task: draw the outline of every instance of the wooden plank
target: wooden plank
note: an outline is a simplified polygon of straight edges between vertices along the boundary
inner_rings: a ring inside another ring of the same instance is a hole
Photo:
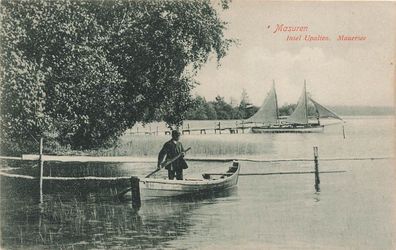
[[[186,157],[185,160],[190,161],[200,161],[229,162],[235,160],[239,161],[256,162],[269,162],[267,163],[276,162],[312,162],[313,160],[314,159],[309,158],[305,158],[283,159],[271,159],[249,158],[240,158],[212,157],[207,157],[203,158],[199,157]],[[321,158],[321,161],[334,161],[365,160],[377,160],[390,159],[394,159],[394,157],[355,157],[353,158]]]
[[[128,180],[131,178],[129,177],[98,177],[94,176],[80,177],[55,177],[45,176],[44,175],[43,180],[55,180],[62,181],[83,180],[94,180],[107,181],[124,180]],[[298,174],[311,174],[316,173],[313,171],[301,171],[297,172],[282,172],[260,173],[240,173],[239,176],[244,176],[265,175],[277,175]],[[34,179],[39,179],[37,178],[32,176],[13,174],[3,173],[5,172],[0,172],[0,176],[12,177],[13,178]],[[323,174],[332,173],[343,173],[347,171],[340,170],[338,171],[321,171],[319,172]],[[229,174],[219,173],[209,173],[209,175],[227,175]]]
[[[116,157],[108,156],[74,156],[70,155],[70,156],[48,155],[43,155],[43,160],[49,162],[49,161],[66,162],[107,162],[112,163],[110,162],[117,163],[156,163],[158,159],[152,158],[144,158],[125,156],[114,156]],[[22,159],[25,160],[40,160],[39,155],[22,155]]]
[[[40,159],[40,155],[27,154],[23,154],[21,158],[23,160],[38,161]]]
[[[246,176],[263,175],[286,175],[291,174],[289,175],[302,174],[312,174],[316,172],[314,171],[293,171],[289,172],[279,172],[261,173],[240,173],[239,176]],[[344,173],[348,171],[342,170],[336,170],[334,171],[324,171],[318,172],[322,174],[337,173]]]
[[[43,175],[42,180],[53,180],[62,181],[81,180],[92,180],[109,181],[124,180],[128,180],[131,178],[129,177],[99,177],[95,176],[77,177],[58,177],[44,176]],[[0,176],[12,177],[13,178],[32,179],[39,179],[39,178],[31,176],[25,175],[13,174],[5,173],[0,171]]]
[[[114,156],[116,157],[108,156],[71,156],[43,155],[43,160],[46,161],[71,162],[93,162],[134,163],[158,163],[156,158],[143,157],[121,156]],[[185,160],[189,161],[216,162],[229,162],[235,160],[241,161],[256,162],[302,162],[302,161],[311,162],[314,160],[310,158],[279,159],[248,158],[242,158],[234,157],[236,158],[220,157],[192,157],[185,157]],[[321,161],[337,161],[360,160],[373,160],[394,159],[394,157],[386,156],[381,156],[379,157],[360,157],[346,158],[348,157],[340,158],[321,158]],[[21,158],[13,157],[12,159],[36,161],[40,159],[39,155],[28,154],[24,154]]]
[[[24,175],[12,174],[1,172],[0,171],[0,176],[4,176],[14,178],[32,179],[38,179],[32,176]]]
[[[94,180],[107,181],[126,180],[130,180],[131,177],[98,177],[94,176],[78,177],[54,177],[46,176],[42,178],[45,180],[56,180],[61,181],[80,180]]]
[[[221,175],[230,176],[234,174],[235,173],[203,173],[203,175]]]
[[[0,159],[7,160],[22,160],[22,157],[18,157],[4,156],[0,156]]]

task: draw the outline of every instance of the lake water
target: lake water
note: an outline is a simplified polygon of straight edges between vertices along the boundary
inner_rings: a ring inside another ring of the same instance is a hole
[[[1,178],[1,247],[5,249],[88,249],[116,248],[135,249],[143,248],[178,249],[394,249],[396,245],[396,200],[395,192],[396,176],[394,156],[394,117],[348,117],[345,126],[346,139],[342,138],[342,126],[328,126],[322,134],[228,134],[186,135],[181,138],[185,146],[196,143],[210,147],[224,146],[224,151],[208,150],[206,154],[212,156],[245,157],[265,159],[282,159],[313,158],[313,146],[319,146],[319,162],[321,171],[340,170],[345,172],[320,175],[322,192],[315,192],[313,174],[286,175],[258,175],[240,176],[237,189],[210,197],[155,200],[144,202],[138,212],[133,209],[129,201],[120,202],[107,199],[102,192],[80,194],[78,185],[69,189],[64,186],[62,191],[46,190],[45,203],[37,204],[33,194],[37,187],[37,183],[25,181],[11,181]],[[143,175],[153,170],[153,163],[129,164],[48,164],[45,168],[53,174],[77,175],[89,167],[92,174],[105,175]],[[263,173],[314,170],[313,162],[292,161],[288,162],[243,162],[241,173]],[[196,176],[203,172],[219,171],[228,168],[230,163],[214,163],[190,162],[184,176]],[[149,150],[148,157],[154,157],[159,147],[169,136],[146,136],[154,139],[158,145]],[[205,156],[203,149],[192,149],[189,156]],[[200,126],[215,123],[211,121],[201,123],[192,121],[190,126]],[[320,161],[321,158],[350,158],[350,160]],[[18,163],[11,164],[3,162],[2,167],[19,167]],[[20,171],[35,170],[34,162]],[[351,158],[375,158],[382,157],[384,159],[364,160],[355,160]],[[134,140],[134,136],[125,136],[124,141]],[[158,177],[164,176],[164,171]]]

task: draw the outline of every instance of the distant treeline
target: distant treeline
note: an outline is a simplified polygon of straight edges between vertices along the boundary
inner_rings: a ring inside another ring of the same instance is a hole
[[[247,100],[247,98],[243,98],[238,105],[233,105],[225,101],[223,96],[217,96],[214,101],[206,101],[205,97],[196,96],[194,100],[194,105],[186,113],[186,120],[217,120],[240,119],[245,119],[253,115],[258,109],[258,107],[252,106]]]
[[[259,107],[255,106],[250,103],[247,95],[245,90],[243,90],[241,100],[238,104],[234,102],[234,103],[225,101],[224,97],[217,96],[214,101],[207,101],[204,97],[200,96],[195,96],[193,107],[188,110],[186,114],[186,120],[217,120],[240,119],[246,119],[252,116],[258,111]],[[286,104],[279,108],[279,116],[289,116],[294,110],[297,104]],[[312,107],[309,107],[309,113],[314,113],[314,111],[311,111]]]
[[[394,107],[384,107],[378,106],[380,107],[366,106],[331,106],[330,109],[341,116],[358,116],[363,115],[374,116],[379,115],[377,116],[386,115],[394,115],[395,111]]]
[[[240,103],[226,102],[224,98],[225,97],[217,96],[214,101],[207,101],[203,96],[195,96],[193,107],[188,110],[186,114],[186,120],[211,120],[246,119],[252,116],[258,111],[259,107],[251,104],[245,90],[243,90]],[[390,115],[394,114],[394,108],[390,107],[377,107],[355,106],[334,106],[329,108],[340,116],[359,115]],[[279,109],[279,116],[289,116],[294,110],[297,104],[283,104]],[[313,117],[316,113],[313,105],[308,105],[308,114]]]

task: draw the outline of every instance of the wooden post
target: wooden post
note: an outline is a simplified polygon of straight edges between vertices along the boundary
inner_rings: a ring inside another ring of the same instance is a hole
[[[40,203],[43,203],[43,170],[44,166],[43,153],[43,138],[40,138],[40,147],[39,151],[40,155],[39,159],[40,163],[40,177],[39,181],[40,185]]]
[[[343,133],[343,138],[345,139],[346,138],[345,134],[344,125],[342,125]]]
[[[315,188],[316,192],[320,192],[320,184],[319,171],[318,154],[318,148],[316,145],[314,148],[313,146],[314,154],[315,171]]]
[[[242,119],[242,133],[244,133],[244,121]]]
[[[221,122],[219,122],[218,125],[219,130],[219,134],[221,134]]]
[[[216,135],[217,132],[217,124],[215,122],[215,128],[214,129]]]
[[[135,133],[139,134],[139,128],[138,125],[136,129],[138,131]]]
[[[151,136],[151,126],[149,126],[149,133]]]
[[[140,187],[140,181],[138,177],[132,176],[130,180],[131,186],[132,205],[132,207],[135,209],[139,209],[141,206]]]

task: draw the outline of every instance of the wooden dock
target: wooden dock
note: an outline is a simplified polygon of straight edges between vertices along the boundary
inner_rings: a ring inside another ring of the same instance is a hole
[[[213,127],[194,127],[196,128],[190,127],[189,123],[186,124],[186,126],[182,126],[180,130],[183,135],[194,133],[203,135],[211,133],[217,134],[221,134],[224,132],[228,134],[233,134],[244,133],[248,131],[253,125],[252,123],[245,123],[241,122],[241,123],[236,122],[234,127],[229,125],[224,126],[221,122],[217,122]],[[168,129],[164,130],[160,130],[158,126],[154,129],[150,126],[143,131],[140,127],[140,132],[138,126],[135,131],[131,131],[127,134],[144,135],[159,135],[161,134],[170,135],[172,131]]]

